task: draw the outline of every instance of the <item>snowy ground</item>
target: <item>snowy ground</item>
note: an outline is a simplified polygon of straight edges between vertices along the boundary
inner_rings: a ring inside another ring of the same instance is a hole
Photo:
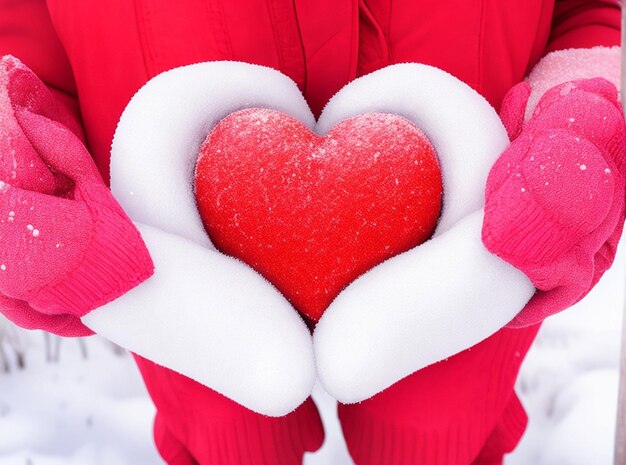
[[[153,409],[130,357],[115,355],[108,344],[96,337],[86,340],[88,357],[83,359],[78,341],[62,341],[60,363],[46,363],[43,334],[31,333],[26,336],[29,344],[25,370],[14,369],[8,374],[0,373],[0,465],[153,465],[162,464],[152,443],[151,428]],[[611,465],[617,393],[619,348],[626,263],[623,251],[615,269],[582,304],[547,321],[523,367],[518,389],[531,418],[530,426],[518,450],[508,458],[506,465]],[[320,452],[306,457],[305,465],[351,465],[342,441],[338,425],[334,419],[334,403],[322,392],[317,392],[316,398],[324,415],[328,440]]]

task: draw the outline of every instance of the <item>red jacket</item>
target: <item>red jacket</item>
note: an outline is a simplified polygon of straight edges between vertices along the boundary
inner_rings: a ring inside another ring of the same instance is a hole
[[[519,81],[548,49],[619,44],[619,7],[615,0],[561,0],[531,0],[518,1],[478,0],[415,1],[345,0],[251,0],[231,2],[219,0],[183,0],[171,2],[112,0],[108,1],[30,0],[2,0],[0,20],[0,54],[11,53],[20,59],[70,103],[78,99],[90,150],[103,175],[108,178],[109,150],[117,121],[132,95],[149,79],[170,68],[195,62],[229,59],[266,65],[280,70],[298,83],[315,113],[319,113],[325,102],[339,89],[354,78],[390,64],[410,61],[434,65],[451,73],[480,92],[497,108],[507,90]]]
[[[117,122],[130,97],[147,81],[161,72],[180,65],[210,60],[239,60],[273,67],[288,75],[299,85],[316,115],[335,91],[356,77],[390,64],[410,61],[435,65],[469,84],[498,108],[507,90],[525,77],[530,68],[550,49],[619,44],[620,11],[617,1],[601,0],[437,0],[315,0],[181,0],[173,2],[114,0],[0,0],[0,55],[13,54],[34,70],[83,124],[88,146],[103,176],[108,179],[109,150]],[[429,431],[419,437],[428,464],[447,463],[444,454],[455,454],[459,462],[476,455],[490,435],[493,443],[515,444],[523,428],[523,413],[511,393],[519,365],[538,328],[519,330],[503,330],[472,349],[419,372],[363,404],[361,410],[344,407],[340,412],[351,453],[362,464],[373,446],[367,412],[384,411],[386,416],[416,422],[415,409],[422,409],[414,433]],[[205,439],[207,434],[223,434],[211,429],[214,417],[226,422],[233,407],[225,399],[183,377],[139,359],[147,385],[158,407],[157,442],[164,456],[184,456],[188,448],[202,464],[220,455]],[[315,418],[314,409],[309,401],[284,421],[290,431],[298,431],[296,441],[285,439],[284,447],[315,449],[320,440],[319,418],[307,434],[299,430],[300,418]],[[415,445],[418,436],[399,438],[383,428],[377,434],[398,450]],[[284,452],[271,449],[271,436],[258,447],[266,457]],[[226,453],[233,447],[245,447],[223,435]],[[262,421],[252,417],[246,429]],[[210,407],[212,415],[200,415]]]

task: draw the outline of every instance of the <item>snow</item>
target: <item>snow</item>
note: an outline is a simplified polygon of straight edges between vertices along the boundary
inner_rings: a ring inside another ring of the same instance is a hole
[[[294,409],[310,394],[315,378],[312,343],[304,322],[274,287],[245,265],[216,252],[204,228],[197,208],[193,189],[194,169],[201,145],[213,126],[225,116],[246,107],[272,108],[290,115],[312,128],[315,120],[296,84],[281,73],[266,67],[234,62],[210,62],[176,68],[151,79],[130,101],[121,118],[114,137],[111,155],[111,189],[123,208],[140,229],[155,263],[155,275],[133,291],[82,318],[85,324],[107,338],[151,360],[192,378],[249,408],[271,416],[282,415]],[[208,369],[196,360],[219,360]],[[185,308],[185,318],[180,318],[178,308]]]
[[[80,347],[76,340],[64,340],[61,344],[60,363],[46,363],[44,336],[39,332],[25,334],[30,346],[26,355],[26,367],[22,370],[13,365],[10,373],[0,372],[0,465],[90,465],[113,464],[118,465],[163,464],[149,437],[154,409],[131,358],[127,355],[114,355],[109,343],[99,338],[85,339],[88,359],[82,359]]]
[[[30,333],[25,371],[13,370],[8,374],[0,372],[0,465],[163,465],[152,442],[151,424],[154,411],[131,357],[114,355],[106,343],[97,337],[86,339],[88,359],[82,360],[77,342],[73,340],[62,341],[60,363],[45,363],[43,339],[39,333]],[[530,417],[530,425],[517,450],[506,459],[505,465],[611,465],[616,405],[620,338],[626,264],[626,250],[622,247],[616,264],[588,297],[575,307],[548,319],[523,365],[517,388]],[[335,418],[335,402],[317,385],[314,396],[323,416],[327,439],[321,450],[305,457],[304,465],[352,465]]]
[[[623,238],[615,263],[591,293],[577,305],[546,320],[524,363],[518,382],[517,389],[530,417],[530,426],[515,454],[511,456],[505,465],[582,465],[586,464],[611,465],[613,457],[614,431],[616,418],[622,320],[626,279],[626,242]]]

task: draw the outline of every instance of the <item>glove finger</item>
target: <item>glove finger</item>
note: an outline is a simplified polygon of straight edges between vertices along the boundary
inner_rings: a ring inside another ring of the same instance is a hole
[[[32,147],[30,143],[23,133],[14,115],[14,110],[7,87],[8,78],[4,69],[0,64],[0,180],[11,185],[25,189],[48,193],[54,193],[57,187],[57,180]],[[3,59],[0,63],[5,64]]]
[[[65,337],[82,337],[95,334],[81,322],[80,319],[72,315],[63,314],[57,315],[44,315],[30,307],[26,302],[16,299],[12,299],[0,294],[0,312],[16,325],[29,330],[42,329],[57,335]]]
[[[619,110],[621,110],[617,88],[610,82],[603,78],[593,78],[566,82],[547,90],[540,100],[537,107],[546,107],[568,95],[572,92],[577,93],[589,93],[605,99],[611,103]]]
[[[547,129],[566,129],[590,141],[599,147],[616,165],[622,176],[624,175],[626,144],[626,128],[622,112],[612,102],[597,94],[576,89],[564,96],[550,100],[551,104],[545,104],[537,110],[531,121],[527,124],[527,128],[531,133]],[[593,107],[593,111],[588,110]]]
[[[15,109],[25,109],[33,113],[39,114],[60,123],[69,128],[77,135],[82,134],[82,129],[75,116],[68,111],[51,92],[45,84],[25,65],[18,58],[8,55],[0,58],[0,87],[4,87],[10,105]]]
[[[101,177],[87,150],[78,137],[62,125],[43,116],[22,109],[16,112],[16,118],[21,127],[23,132],[30,142],[35,150],[53,172],[59,173],[68,177],[74,182],[78,184],[82,182],[94,182],[104,184]]]
[[[611,206],[615,186],[614,179],[602,154],[594,144],[561,129],[538,133],[527,147],[520,163],[508,167],[505,180],[498,188],[488,190],[485,209],[485,224],[483,230],[483,241],[489,250],[523,270],[541,263],[550,263],[557,259],[605,220]]]
[[[487,199],[492,193],[500,188],[507,180],[511,175],[511,171],[519,166],[528,151],[533,138],[525,134],[513,141],[495,162],[489,173],[486,184],[485,193]]]
[[[531,93],[531,88],[528,83],[523,82],[510,89],[505,96],[500,109],[500,117],[507,131],[510,140],[514,140],[520,134],[523,125],[526,106]]]

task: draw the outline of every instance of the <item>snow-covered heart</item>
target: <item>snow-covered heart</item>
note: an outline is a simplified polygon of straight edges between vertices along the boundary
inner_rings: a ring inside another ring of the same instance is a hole
[[[295,308],[313,322],[317,322],[326,308],[345,286],[372,267],[393,256],[419,245],[432,235],[440,211],[442,187],[440,170],[434,149],[422,132],[403,117],[387,114],[364,114],[342,121],[324,137],[319,137],[295,119],[277,111],[265,109],[248,109],[229,115],[212,130],[201,149],[196,171],[195,188],[200,214],[211,239],[218,249],[224,253],[241,259],[273,283],[288,299]]]
[[[427,65],[405,64],[387,67],[349,83],[329,101],[317,123],[295,83],[281,73],[265,67],[233,62],[207,62],[174,69],[152,79],[134,96],[121,117],[112,146],[111,188],[124,209],[138,226],[155,263],[155,276],[129,293],[83,318],[90,328],[130,350],[185,375],[258,412],[280,416],[292,410],[309,396],[317,374],[328,392],[342,402],[355,402],[369,397],[415,371],[480,342],[511,320],[535,292],[531,282],[519,271],[486,250],[481,241],[483,190],[489,169],[508,144],[506,132],[493,108],[474,90],[444,71]],[[322,315],[312,339],[305,323],[281,294],[250,267],[217,251],[206,233],[196,205],[193,187],[195,162],[202,143],[211,130],[227,115],[246,108],[272,108],[294,118],[322,137],[343,120],[369,112],[401,115],[426,134],[439,158],[443,182],[443,203],[441,215],[432,239],[371,269],[343,290]]]

